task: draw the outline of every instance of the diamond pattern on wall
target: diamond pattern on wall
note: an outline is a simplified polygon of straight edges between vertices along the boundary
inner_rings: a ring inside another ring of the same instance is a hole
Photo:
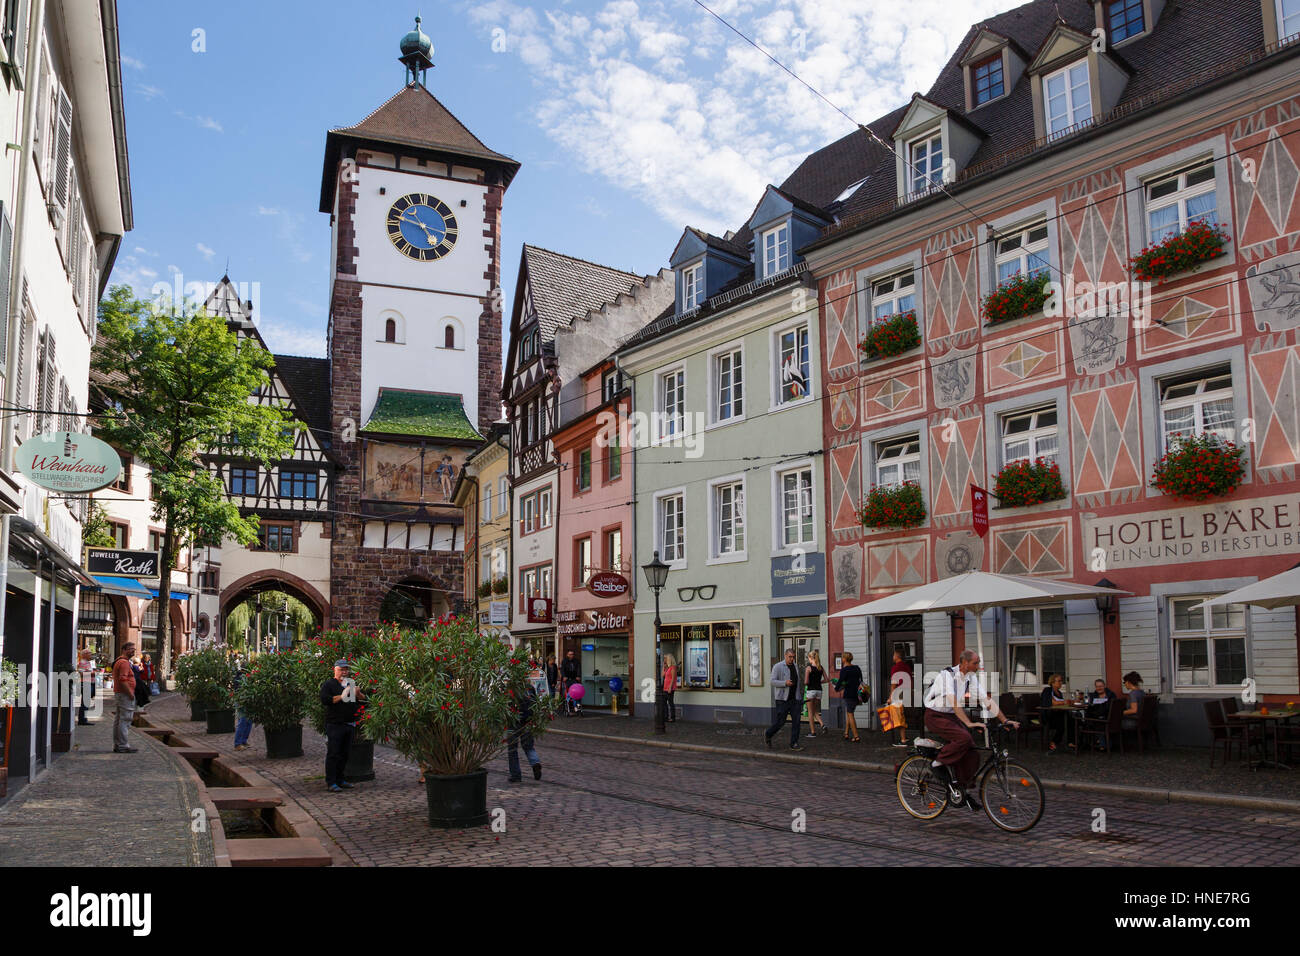
[[[1012,335],[986,345],[986,394],[1022,386],[1030,382],[1041,383],[1064,378],[1062,329],[1058,326]]]
[[[1300,355],[1295,347],[1291,347],[1250,355],[1252,411],[1255,422],[1255,468],[1273,468],[1290,466],[1300,463]]]
[[[830,486],[833,520],[833,530],[853,530],[862,528],[857,516],[861,494],[860,463],[860,443],[855,443],[830,449]]]
[[[1151,304],[1151,322],[1136,330],[1138,358],[1142,358],[1194,344],[1200,344],[1235,337],[1239,329],[1237,301],[1237,283],[1222,275],[1206,277],[1195,286],[1183,289],[1183,293],[1166,294]]]
[[[825,317],[827,349],[827,368],[832,371],[858,367],[856,296],[851,271],[842,271],[827,281],[823,298],[823,313]]]
[[[1008,528],[994,531],[993,564],[997,573],[1012,574],[1059,574],[1068,572],[1068,525],[1061,523],[1029,528]]]
[[[939,251],[925,266],[926,302],[931,307],[927,323],[927,341],[933,342],[944,337],[979,327],[978,312],[978,271],[973,242]]]
[[[1108,190],[1108,195],[1093,194],[1086,202],[1070,204],[1063,213],[1061,234],[1063,273],[1078,282],[1121,282],[1127,280],[1126,259],[1125,214],[1119,190]]]
[[[1143,485],[1138,387],[1136,382],[1127,382],[1105,388],[1076,393],[1070,397],[1071,442],[1074,462],[1074,494],[1078,496]]]
[[[984,485],[983,418],[976,416],[950,424],[930,425],[931,512],[932,516],[956,515],[969,510],[968,486],[973,482]]]
[[[1300,178],[1300,147],[1294,141],[1300,128],[1300,121],[1290,120],[1232,140],[1232,148],[1236,154],[1232,162],[1237,232],[1241,246],[1252,246],[1300,230],[1300,204],[1296,199]],[[1264,112],[1278,119],[1274,109]]]
[[[919,363],[911,367],[864,378],[861,385],[863,398],[862,417],[864,424],[871,424],[887,418],[919,413],[924,409],[923,372]]]
[[[913,586],[925,583],[928,563],[927,538],[890,542],[877,545],[867,543],[867,585],[869,590]]]

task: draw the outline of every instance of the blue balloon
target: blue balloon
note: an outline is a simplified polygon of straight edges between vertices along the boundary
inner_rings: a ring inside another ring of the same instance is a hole
[[[612,693],[617,693],[622,689],[623,683],[622,679],[618,677],[610,677],[608,684]]]

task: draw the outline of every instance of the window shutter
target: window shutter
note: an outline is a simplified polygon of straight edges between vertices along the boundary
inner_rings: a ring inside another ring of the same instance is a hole
[[[16,405],[20,408],[26,407],[28,378],[27,371],[27,357],[30,346],[30,322],[25,316],[20,324],[20,335],[16,366]],[[17,436],[20,441],[26,437],[27,415],[20,413],[16,416],[15,425]]]
[[[67,385],[66,379],[60,376],[59,381],[58,412],[59,412],[57,428],[58,431],[70,431],[69,416],[70,394]]]
[[[0,367],[5,365],[8,355],[8,342],[7,338],[9,325],[11,279],[12,229],[8,210],[3,202],[0,202]]]
[[[43,434],[51,430],[55,425],[53,412],[56,400],[55,371],[55,343],[53,335],[47,329],[46,336],[46,344],[43,367],[43,379],[41,393],[39,397],[40,419],[41,424],[38,430]]]
[[[72,105],[66,93],[60,89],[58,96],[57,128],[54,135],[55,141],[54,166],[55,200],[61,207],[68,204],[71,172],[71,143]]]
[[[50,80],[48,65],[48,55],[45,55],[40,66],[36,93],[37,97],[36,104],[37,113],[34,131],[33,156],[40,174],[44,190],[48,194],[48,181],[46,156],[48,152],[50,96],[49,92]]]
[[[26,9],[27,3],[22,0],[5,0],[5,19],[3,39],[14,73],[20,77],[25,67],[27,23]]]

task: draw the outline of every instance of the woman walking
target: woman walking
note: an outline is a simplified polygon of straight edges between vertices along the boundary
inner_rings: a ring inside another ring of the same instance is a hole
[[[135,679],[135,696],[138,713],[143,714],[150,700],[150,691],[146,672],[147,662],[141,659],[137,659],[132,662],[132,668]]]
[[[805,697],[808,714],[809,726],[809,737],[818,735],[817,725],[820,725],[822,735],[827,732],[821,716],[820,702],[823,695],[822,683],[826,675],[825,671],[821,664],[818,650],[812,649],[808,654],[805,677]]]
[[[674,697],[677,674],[676,661],[670,653],[664,656],[663,687],[666,704],[667,721],[676,722]]]
[[[846,720],[847,724],[844,739],[853,742],[861,742],[855,718],[855,710],[862,701],[863,677],[861,669],[852,663],[853,653],[845,651],[842,656],[843,664],[836,685],[843,695],[847,714]]]

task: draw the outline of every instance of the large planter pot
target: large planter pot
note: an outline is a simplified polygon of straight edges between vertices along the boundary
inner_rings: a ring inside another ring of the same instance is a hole
[[[51,737],[51,745],[53,753],[66,753],[70,752],[72,735],[70,732],[52,732]]]
[[[209,705],[203,701],[190,700],[189,704],[190,708],[190,720],[196,722],[202,722],[206,720],[206,712]]]
[[[374,741],[354,737],[349,752],[348,760],[344,772],[344,779],[348,782],[363,782],[375,779],[374,760]]]
[[[206,710],[207,734],[220,734],[235,733],[235,713],[233,709],[224,708]]]
[[[426,790],[430,826],[444,829],[472,827],[486,825],[489,821],[486,796],[487,770],[481,769],[468,774],[452,775],[442,775],[426,772]]]
[[[303,755],[302,740],[302,728],[300,724],[287,729],[275,731],[269,729],[265,730],[267,757],[271,759],[278,759],[298,757]]]

